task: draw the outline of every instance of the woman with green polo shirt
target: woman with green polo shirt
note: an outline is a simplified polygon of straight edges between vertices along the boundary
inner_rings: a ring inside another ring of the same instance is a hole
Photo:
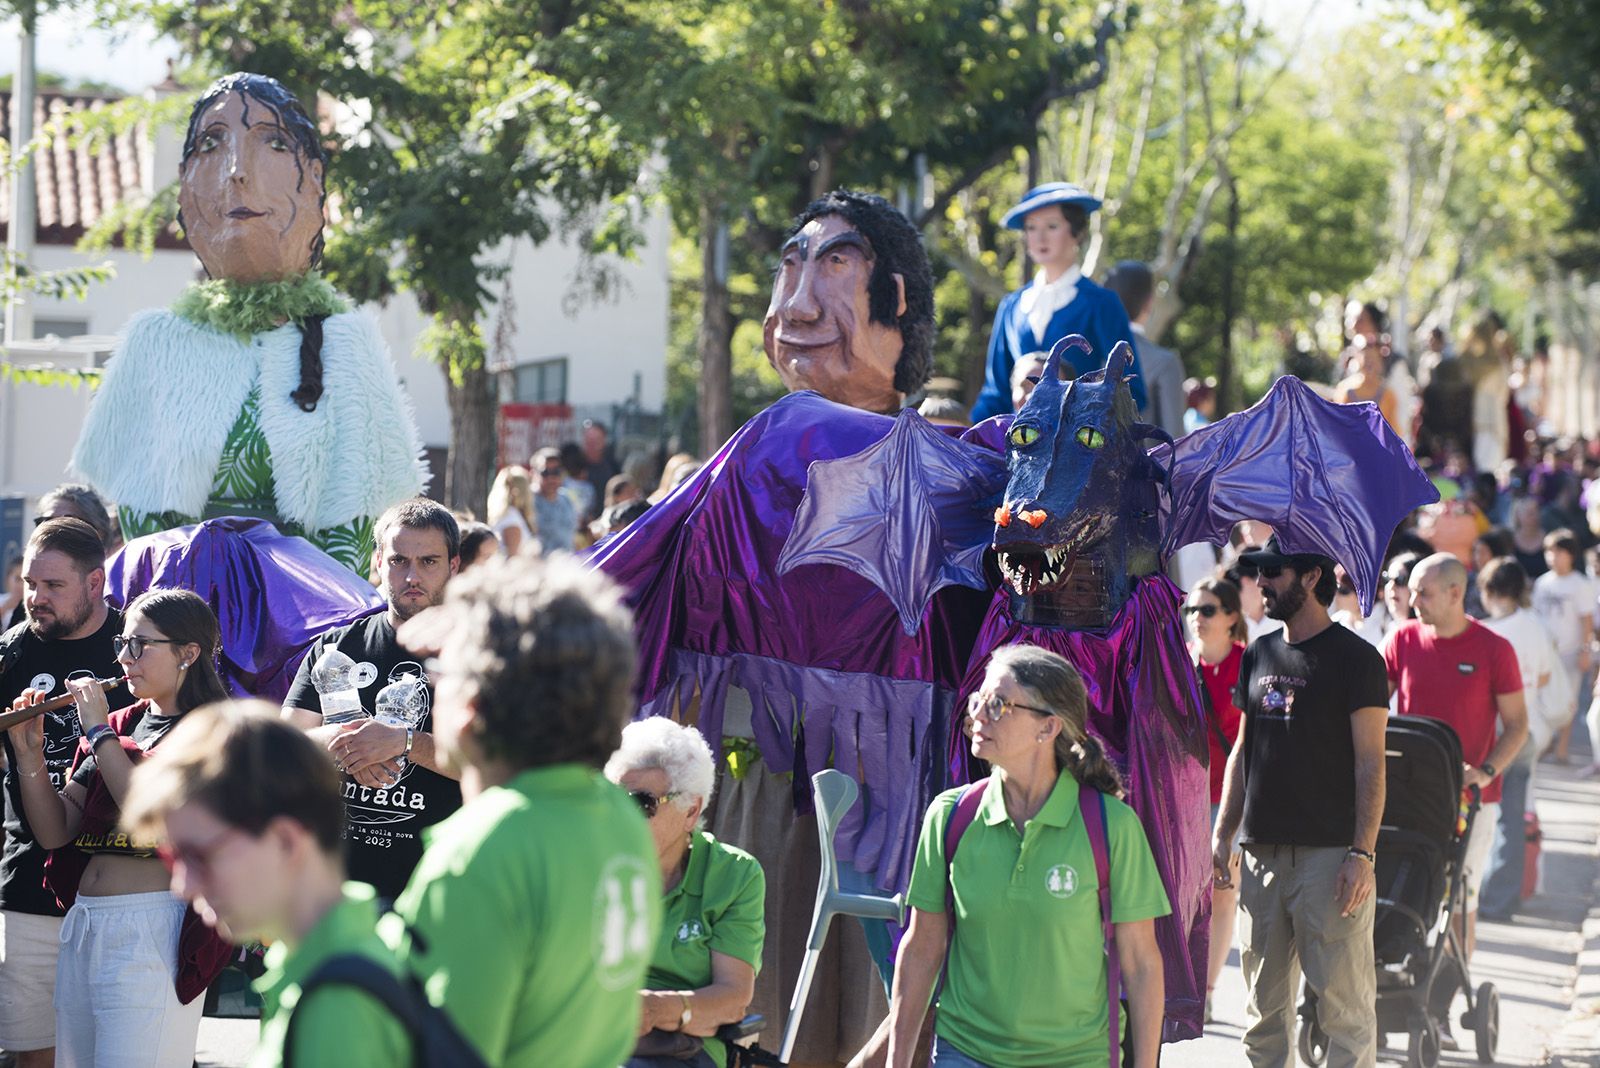
[[[1081,785],[1102,791],[1109,859],[1110,909],[1135,1068],[1155,1068],[1163,1018],[1163,972],[1152,921],[1171,910],[1143,829],[1134,811],[1115,797],[1121,785],[1098,740],[1086,732],[1087,700],[1082,678],[1064,658],[1031,645],[1000,648],[968,706],[972,753],[993,768],[973,818],[957,841],[953,861],[945,855],[945,836],[962,790],[947,791],[935,799],[924,822],[909,893],[911,922],[899,949],[890,1008],[889,1068],[909,1068],[928,1006],[943,973],[934,1028],[934,1065],[938,1068],[1107,1068],[1111,1055],[1108,980],[1095,853],[1079,802]],[[954,903],[953,934],[946,902]]]
[[[328,753],[279,717],[277,708],[256,702],[211,704],[189,713],[134,771],[122,819],[129,830],[165,842],[158,851],[171,870],[172,891],[192,904],[204,921],[235,942],[269,941],[265,973],[254,985],[263,998],[261,1029],[251,1068],[337,1064],[344,1068],[396,1068],[413,1060],[407,1028],[373,997],[355,987],[326,984],[302,999],[301,986],[327,959],[349,955],[364,957],[399,975],[395,956],[376,933],[378,913],[372,887],[344,880],[343,846],[345,834],[340,778]],[[293,1049],[285,1048],[291,1016],[295,1020]]]
[[[621,746],[606,764],[605,775],[631,793],[647,817],[659,861],[664,894],[662,926],[642,991],[641,1038],[626,1068],[723,1068],[727,1062],[726,1046],[714,1036],[720,1026],[741,1020],[752,998],[764,937],[765,874],[757,861],[746,852],[719,842],[698,827],[714,788],[714,765],[709,747],[698,731],[659,717],[629,724],[622,732]]]

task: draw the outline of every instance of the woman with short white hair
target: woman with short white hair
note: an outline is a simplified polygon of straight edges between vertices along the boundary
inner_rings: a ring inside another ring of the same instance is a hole
[[[764,874],[757,860],[743,851],[719,842],[699,828],[715,787],[712,752],[699,731],[656,716],[630,725],[622,731],[621,745],[606,764],[605,776],[631,793],[648,820],[661,868],[664,902],[663,924],[642,992],[641,1038],[626,1068],[725,1068],[727,1047],[714,1036],[719,1027],[741,1020],[751,1000],[764,937]]]

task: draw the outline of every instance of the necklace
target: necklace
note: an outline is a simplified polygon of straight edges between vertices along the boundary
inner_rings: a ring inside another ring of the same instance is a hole
[[[274,329],[287,322],[300,322],[314,316],[326,316],[348,311],[351,305],[317,272],[308,272],[293,278],[273,282],[244,284],[224,279],[209,279],[189,287],[173,305],[173,312],[190,321],[245,340],[256,334]]]

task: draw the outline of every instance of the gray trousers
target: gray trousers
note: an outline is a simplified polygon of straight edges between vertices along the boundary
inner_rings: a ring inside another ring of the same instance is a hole
[[[1375,996],[1376,986],[1373,944],[1374,899],[1370,898],[1350,917],[1341,917],[1335,899],[1336,874],[1346,858],[1345,848],[1244,845],[1239,909],[1241,956],[1250,1022],[1243,1041],[1253,1068],[1287,1068],[1294,1063],[1294,1035],[1299,978],[1302,969],[1318,1000],[1318,1022],[1329,1039],[1328,1068],[1371,1068],[1376,1062]]]

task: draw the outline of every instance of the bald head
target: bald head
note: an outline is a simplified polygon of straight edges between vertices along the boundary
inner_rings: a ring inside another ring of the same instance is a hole
[[[1410,588],[1413,607],[1419,619],[1426,625],[1433,627],[1441,637],[1452,637],[1466,627],[1464,596],[1467,579],[1466,569],[1456,557],[1447,553],[1436,553],[1418,562],[1410,574]]]

